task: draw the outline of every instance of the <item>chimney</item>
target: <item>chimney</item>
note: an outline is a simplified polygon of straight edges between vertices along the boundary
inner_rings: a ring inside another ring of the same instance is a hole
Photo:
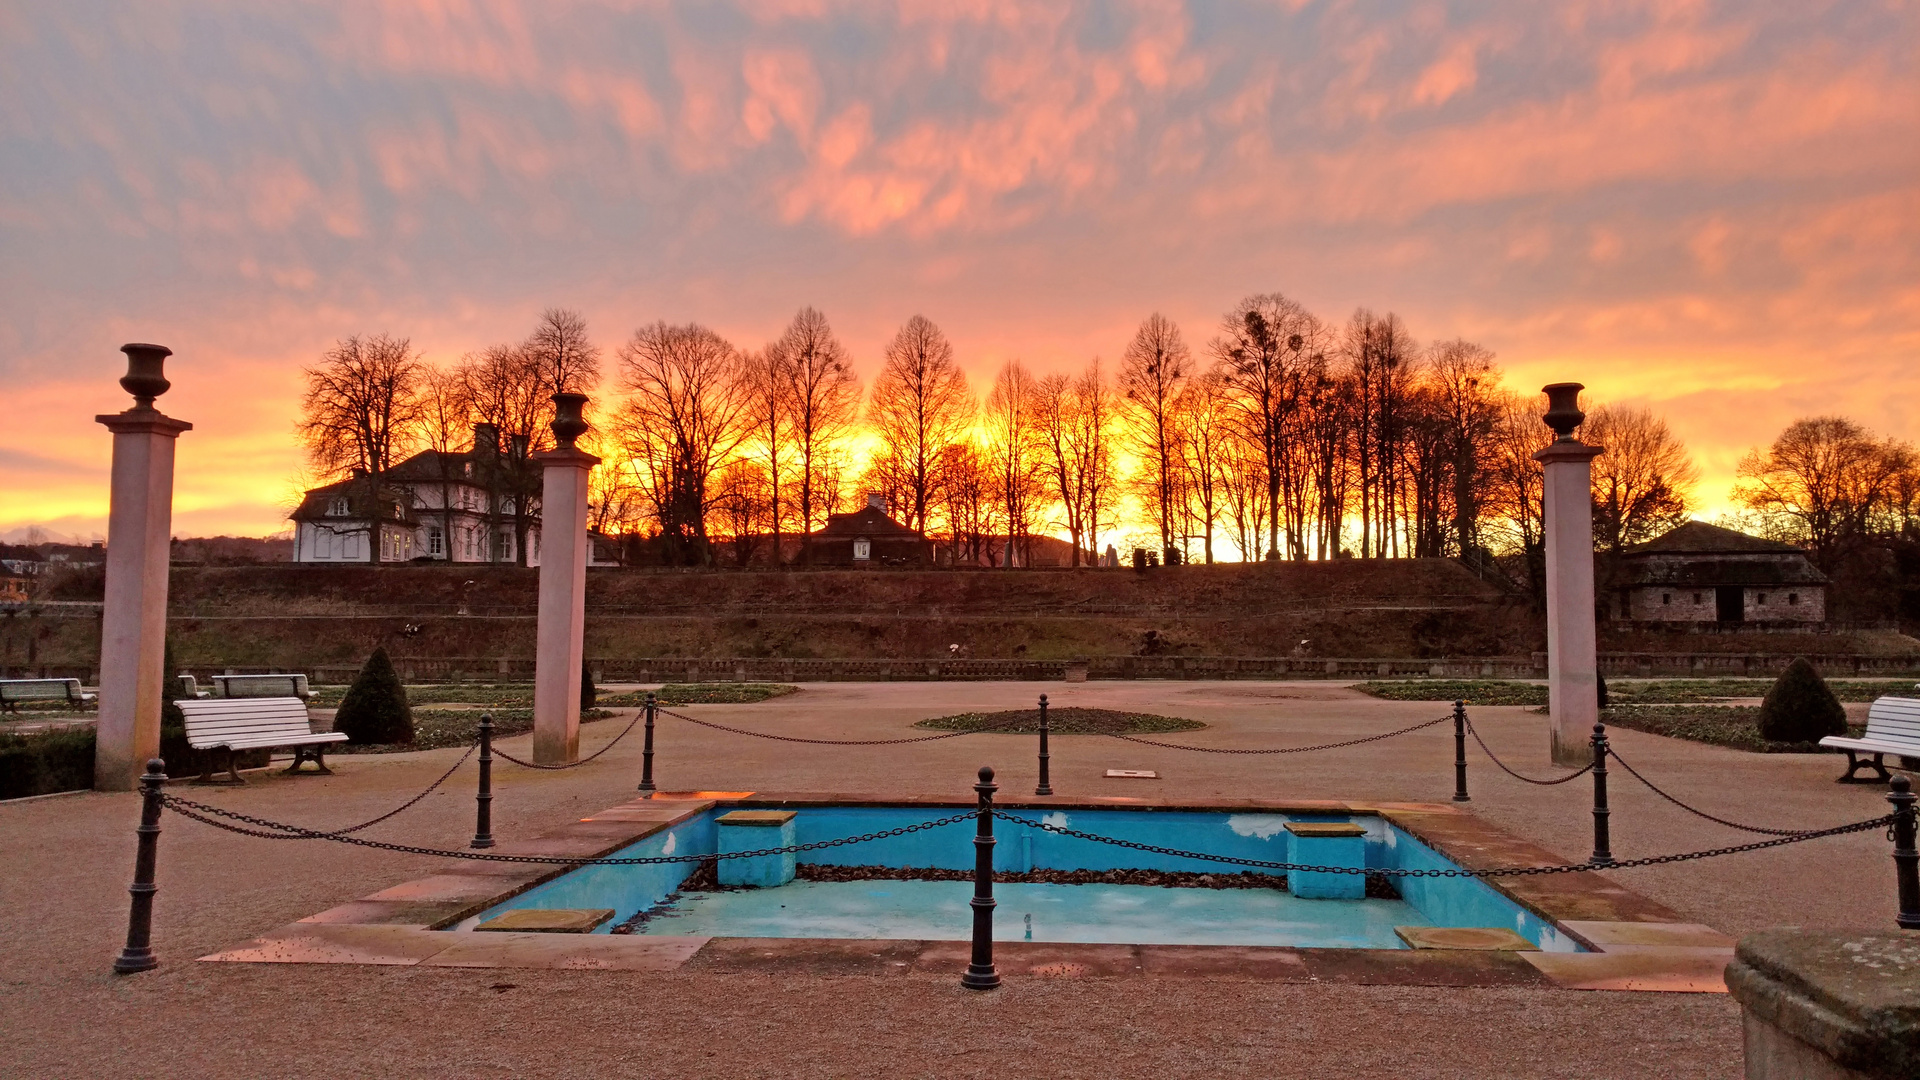
[[[870,493],[867,497],[867,508],[877,510],[884,515],[888,512],[888,503],[885,494]]]
[[[497,425],[482,422],[473,424],[472,452],[477,455],[497,455],[499,447],[499,434]]]

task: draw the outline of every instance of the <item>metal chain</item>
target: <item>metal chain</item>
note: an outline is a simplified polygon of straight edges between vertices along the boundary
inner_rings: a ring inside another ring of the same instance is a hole
[[[1599,864],[1592,861],[1576,864],[1499,868],[1483,870],[1452,869],[1399,869],[1320,866],[1222,856],[1155,846],[1088,833],[1019,817],[995,810],[996,817],[1034,829],[1151,853],[1233,865],[1288,871],[1429,878],[1448,877],[1493,878],[1566,873],[1591,870],[1610,870],[1682,862],[1769,848],[1825,837],[1867,831],[1892,823],[1898,814],[1823,830],[1814,831],[1742,845]]]
[[[1657,795],[1676,806],[1694,815],[1727,827],[1756,834],[1776,836],[1795,836],[1802,830],[1773,829],[1742,824],[1718,817],[1691,806],[1653,784],[1610,749],[1609,754],[1610,758]]]
[[[877,740],[833,740],[796,737],[751,731],[709,721],[701,720],[662,708],[658,710],[660,714],[670,716],[699,726],[741,735],[785,742],[815,745],[854,746],[874,746],[919,743],[955,738],[975,734],[994,732],[1010,725],[954,731],[921,737]]]
[[[496,746],[491,747],[492,754],[519,766],[540,770],[555,771],[570,769],[587,764],[608,751],[631,731],[644,716],[644,711],[636,713],[634,718],[622,732],[594,753],[578,761],[557,765],[546,765],[522,760],[507,753]]]
[[[465,860],[525,864],[579,866],[647,865],[698,862],[710,859],[734,859],[829,849],[912,834],[976,817],[978,811],[973,809],[947,817],[858,836],[785,847],[716,854],[695,854],[671,856],[619,858],[578,858],[516,855],[431,848],[374,841],[358,837],[318,832],[204,805],[163,793],[161,797],[163,805],[187,818],[232,833],[266,839],[322,839],[380,850]],[[281,831],[269,832],[229,824],[216,818],[222,818]]]
[[[1553,786],[1569,782],[1586,774],[1594,769],[1594,764],[1590,763],[1574,773],[1552,780],[1544,780],[1528,777],[1511,769],[1494,754],[1468,720],[1465,727],[1493,763],[1504,772],[1513,777],[1524,782],[1540,786]]]
[[[1307,746],[1263,749],[1219,748],[1167,743],[1116,733],[1102,733],[1114,738],[1155,747],[1197,752],[1232,755],[1266,755],[1300,753],[1333,749],[1365,744],[1428,728],[1452,720],[1451,715],[1396,730],[1346,741]]]

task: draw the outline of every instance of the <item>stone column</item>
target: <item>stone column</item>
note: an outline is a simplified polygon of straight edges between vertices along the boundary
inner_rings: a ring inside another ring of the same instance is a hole
[[[1556,764],[1580,767],[1592,759],[1590,737],[1598,716],[1597,687],[1597,647],[1591,497],[1591,463],[1605,448],[1578,442],[1573,433],[1585,417],[1577,405],[1582,384],[1566,383],[1545,386],[1550,406],[1544,420],[1557,433],[1554,443],[1533,455],[1544,464],[1544,522],[1551,757]]]
[[[193,425],[161,414],[152,403],[171,386],[162,369],[170,350],[159,345],[129,344],[121,348],[128,358],[128,373],[119,384],[135,397],[135,406],[121,413],[96,417],[114,436],[100,659],[100,681],[94,788],[101,790],[133,790],[149,758],[158,756],[166,624],[174,461],[177,437]]]
[[[581,669],[584,661],[584,588],[588,552],[587,519],[590,469],[601,459],[576,448],[575,442],[589,427],[582,417],[586,396],[565,392],[555,395],[556,417],[551,426],[557,441],[555,449],[535,455],[543,470],[534,716],[534,760],[541,764],[564,764],[577,760]]]

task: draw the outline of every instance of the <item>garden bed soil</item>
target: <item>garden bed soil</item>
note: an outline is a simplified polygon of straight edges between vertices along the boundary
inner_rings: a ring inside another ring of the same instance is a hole
[[[478,726],[482,711],[469,709],[456,710],[415,708],[412,712],[415,736],[412,743],[334,744],[326,748],[330,754],[384,754],[467,746],[478,738]],[[493,738],[498,739],[524,734],[533,730],[534,725],[532,708],[492,710]],[[604,709],[583,710],[580,719],[584,722],[612,718],[614,713]]]
[[[1773,742],[1761,737],[1757,728],[1758,707],[1715,705],[1623,705],[1602,711],[1601,718],[1606,725],[1757,753],[1837,753],[1841,751],[1820,746],[1817,742]],[[1848,734],[1858,738],[1864,729],[1852,728]]]
[[[1065,707],[1048,710],[1050,734],[1098,734],[1102,735],[1177,732],[1204,729],[1207,725],[1198,721],[1151,714],[1078,707]],[[984,713],[966,713],[918,721],[915,727],[948,731],[970,731],[1017,734],[1033,734],[1039,731],[1039,709]]]

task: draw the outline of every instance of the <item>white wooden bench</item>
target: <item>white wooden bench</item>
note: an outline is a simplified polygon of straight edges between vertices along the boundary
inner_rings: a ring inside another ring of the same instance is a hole
[[[304,700],[311,697],[307,675],[298,673],[264,675],[214,675],[212,680],[220,696],[231,698],[296,698]]]
[[[1830,736],[1821,739],[1819,745],[1843,749],[1849,757],[1849,767],[1839,782],[1886,782],[1891,778],[1882,759],[1887,754],[1920,760],[1920,699],[1892,697],[1882,697],[1873,702],[1869,711],[1867,728],[1862,738]],[[1878,774],[1874,777],[1859,778],[1855,775],[1861,768],[1871,768]],[[1864,753],[1873,755],[1870,761],[1863,758]]]
[[[18,713],[18,703],[34,701],[57,701],[66,703],[76,711],[97,700],[97,694],[83,693],[79,679],[14,679],[0,681],[0,711]]]
[[[295,749],[295,759],[285,773],[296,773],[305,761],[312,760],[319,773],[330,773],[323,760],[324,745],[348,740],[344,732],[312,732],[305,703],[297,698],[280,698],[217,698],[201,700],[181,700],[176,703],[183,714],[188,744],[195,749],[209,751],[219,749],[227,751],[228,782],[245,783],[234,766],[234,753],[241,750],[286,747]],[[211,753],[199,781],[213,783]]]

